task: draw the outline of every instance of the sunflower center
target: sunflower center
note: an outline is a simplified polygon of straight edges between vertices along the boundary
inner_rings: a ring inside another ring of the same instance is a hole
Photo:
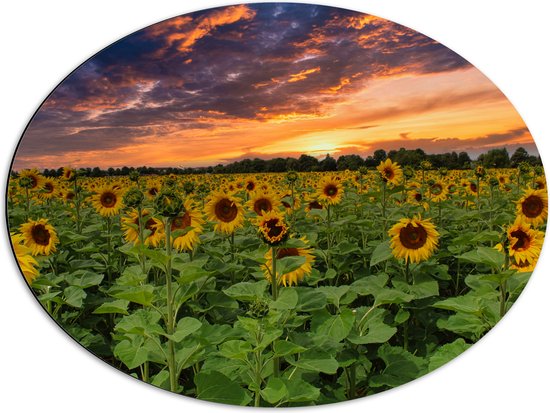
[[[422,195],[421,193],[417,193],[414,195],[414,199],[418,202],[422,201]]]
[[[216,204],[215,209],[215,214],[217,218],[221,221],[228,223],[233,221],[237,217],[238,213],[238,209],[236,205],[228,199],[222,199]]]
[[[539,196],[531,195],[523,201],[522,206],[522,210],[523,214],[529,218],[534,218],[539,216],[543,212],[544,206],[542,199]]]
[[[474,183],[470,183],[470,190],[475,193],[476,193],[478,188],[477,186],[478,185]]]
[[[173,219],[171,225],[171,230],[174,231],[180,229],[184,229],[190,226],[191,224],[191,218],[189,213],[185,211],[185,215],[179,216]]]
[[[530,238],[528,234],[523,231],[519,229],[517,230],[512,232],[510,235],[517,240],[513,246],[512,247],[513,250],[528,249],[530,245]]]
[[[309,208],[312,209],[321,209],[323,208],[321,204],[317,201],[313,201],[309,203]]]
[[[30,178],[31,182],[32,182],[31,187],[31,188],[35,188],[38,184],[38,180],[37,177],[31,175],[27,177]]]
[[[146,222],[145,224],[145,228],[150,231],[151,231],[151,235],[154,235],[156,231],[157,228],[155,220],[153,218],[149,218]]]
[[[278,237],[284,230],[284,226],[280,224],[280,220],[277,218],[273,218],[264,223],[266,224],[265,225],[268,229],[268,234],[267,234],[269,238],[273,238]]]
[[[299,256],[299,252],[297,248],[282,248],[278,250],[277,255],[277,259],[280,259],[289,256]]]
[[[261,215],[263,211],[268,212],[272,210],[272,205],[270,201],[268,199],[264,198],[260,198],[254,202],[254,206],[253,208],[255,212],[259,215]]]
[[[422,248],[425,244],[427,240],[427,233],[425,229],[420,225],[415,227],[410,223],[405,227],[400,230],[399,238],[403,246],[408,249],[417,249]]]
[[[395,174],[393,168],[387,167],[383,169],[384,177],[389,180],[392,180]]]
[[[117,201],[117,196],[112,192],[108,191],[101,194],[100,201],[101,205],[106,208],[111,208],[115,206]]]
[[[154,187],[150,187],[148,191],[149,195],[154,196],[156,196],[158,192],[158,188]]]
[[[44,190],[45,188],[46,193],[52,193],[54,190],[54,186],[50,183],[49,182],[44,185]]]
[[[43,224],[38,224],[34,226],[33,227],[31,233],[33,239],[35,243],[40,245],[47,246],[49,243],[50,238],[50,234],[49,232]]]
[[[436,196],[441,194],[443,190],[442,186],[439,184],[434,184],[433,186],[432,184],[431,190],[432,194],[436,195]]]
[[[73,192],[67,192],[66,197],[67,200],[71,200],[74,199],[75,195]]]
[[[329,184],[325,186],[324,191],[325,195],[332,197],[336,196],[338,192],[338,187],[332,184]]]
[[[249,192],[250,191],[254,190],[255,186],[254,182],[249,182],[246,184],[246,188]]]

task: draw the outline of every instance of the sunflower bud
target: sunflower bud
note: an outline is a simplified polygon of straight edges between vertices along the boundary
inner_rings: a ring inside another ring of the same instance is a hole
[[[136,208],[142,204],[144,197],[142,191],[137,188],[132,188],[125,194],[123,200],[125,205],[131,208]]]
[[[155,208],[158,213],[159,214],[165,217],[169,217],[173,218],[183,213],[186,210],[180,197],[169,191],[163,190],[156,197],[154,201]]]
[[[489,180],[489,185],[492,187],[497,187],[499,184],[499,182],[497,178],[495,177],[491,177]]]
[[[442,168],[439,168],[439,173],[441,177],[442,175],[442,177],[447,175],[448,173],[448,169],[444,167],[440,167]]]
[[[403,172],[404,176],[408,179],[411,179],[414,175],[415,171],[414,170],[411,166],[405,166],[403,170]]]
[[[475,169],[475,174],[478,178],[482,178],[485,177],[486,173],[486,171],[484,167],[480,165],[478,165]]]
[[[425,160],[420,163],[420,165],[421,169],[426,170],[427,170],[431,169],[432,165],[430,161]]]
[[[26,177],[21,177],[18,182],[20,187],[29,189],[33,187],[33,181],[30,177],[24,176]]]
[[[293,183],[297,181],[298,179],[298,174],[294,171],[289,171],[286,176],[286,178],[289,182]]]
[[[129,176],[130,181],[134,182],[138,182],[140,177],[140,173],[139,172],[134,170],[135,171],[130,171]]]
[[[183,186],[183,188],[184,192],[188,195],[194,191],[195,187],[195,183],[191,181],[186,181]]]
[[[522,174],[526,174],[530,172],[531,166],[526,162],[521,162],[519,166],[519,169]]]

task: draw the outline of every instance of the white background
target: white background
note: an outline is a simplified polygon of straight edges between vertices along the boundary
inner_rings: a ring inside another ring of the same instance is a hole
[[[0,254],[3,281],[0,296],[0,405],[3,411],[75,412],[118,411],[142,412],[193,409],[200,412],[225,411],[235,409],[189,399],[162,391],[132,379],[97,359],[65,335],[38,305],[18,272],[8,246],[4,222],[2,222]],[[71,1],[2,1],[0,26],[2,46],[0,113],[3,149],[1,153],[2,197],[10,161],[17,142],[31,116],[52,89],[77,66],[98,51],[127,34],[164,19],[203,8],[229,4],[219,1],[176,1],[96,0],[87,2]],[[409,412],[510,412],[520,410],[535,412],[548,411],[550,388],[549,326],[550,266],[549,246],[546,242],[539,265],[518,302],[502,322],[470,350],[434,373],[394,390],[364,399],[338,405],[338,409],[349,411],[392,412],[405,409]],[[322,4],[344,7],[381,16],[415,29],[441,42],[466,58],[490,78],[513,103],[534,136],[544,161],[550,165],[549,46],[548,11],[543,0],[508,1],[504,0],[449,1],[433,0],[334,1]],[[315,409],[331,409],[337,406],[324,406]]]

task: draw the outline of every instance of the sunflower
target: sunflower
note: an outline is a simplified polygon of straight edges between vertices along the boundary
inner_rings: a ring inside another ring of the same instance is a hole
[[[154,181],[148,183],[145,193],[149,199],[154,199],[156,196],[161,190],[161,186],[158,182]]]
[[[223,233],[230,234],[242,226],[244,221],[243,208],[238,199],[231,195],[216,191],[211,194],[211,197],[205,207],[208,219],[212,221],[216,221],[215,230]]]
[[[525,269],[536,263],[541,252],[544,236],[543,232],[530,228],[532,227],[519,216],[508,230],[507,233],[509,244],[509,254],[512,260],[512,264],[524,271],[528,271]]]
[[[534,184],[535,189],[542,190],[546,189],[546,180],[544,176],[540,176],[535,179]]]
[[[93,206],[100,215],[107,217],[116,215],[119,212],[123,205],[122,198],[123,200],[123,195],[121,190],[109,185],[104,186],[96,189],[96,194],[91,197],[91,201]]]
[[[75,169],[68,167],[64,167],[63,170],[62,174],[62,178],[67,181],[71,181],[75,179],[76,175],[76,173]]]
[[[148,210],[144,209],[142,212],[142,222],[144,233],[144,245],[158,247],[164,238],[164,226],[162,221],[152,216]],[[124,236],[126,241],[135,245],[140,244],[139,227],[139,214],[137,210],[132,210],[129,215],[121,219],[121,228],[124,232]]]
[[[393,163],[388,157],[386,160],[381,162],[377,168],[383,181],[394,185],[398,185],[402,181],[403,177],[403,172],[401,168],[397,163]]]
[[[44,199],[50,199],[56,196],[57,190],[56,182],[52,179],[50,178],[46,178],[42,183],[41,191],[40,193],[40,197]]]
[[[48,219],[40,219],[38,220],[30,220],[20,226],[20,231],[24,239],[26,247],[29,247],[33,256],[39,255],[49,255],[56,251],[56,246],[59,241],[55,230],[52,225],[48,224]]]
[[[171,222],[171,229],[172,235],[175,231],[182,230],[187,231],[185,234],[172,239],[173,246],[179,251],[193,251],[200,241],[199,234],[202,234],[204,221],[199,210],[195,209],[193,202],[189,199],[187,199],[184,204],[185,208],[185,213],[172,219]]]
[[[447,191],[445,186],[442,182],[438,181],[435,182],[429,186],[429,190],[431,198],[433,202],[439,202],[445,199],[447,195]]]
[[[463,183],[463,185],[466,189],[467,193],[471,194],[472,195],[477,195],[480,190],[476,181],[472,180],[470,180]]]
[[[343,187],[341,182],[333,177],[327,175],[320,180],[317,187],[317,193],[316,191],[317,198],[320,202],[329,204],[330,205],[334,205],[340,203],[342,199],[343,193]]]
[[[281,274],[277,271],[277,277],[278,283],[287,286],[297,285],[303,278],[311,273],[314,260],[314,256],[311,251],[311,248],[307,247],[302,247],[298,248],[278,248],[276,255],[277,260],[290,256],[301,256],[306,258],[306,261],[299,267],[293,271],[285,274]],[[264,274],[267,280],[271,282],[271,276],[270,272],[273,264],[272,259],[272,249],[270,248],[265,255],[266,262],[264,268]],[[307,242],[306,238],[302,238],[302,241]]]
[[[263,212],[268,212],[278,208],[281,203],[280,202],[276,195],[269,191],[255,191],[251,196],[249,200],[246,205],[247,205],[249,209],[254,211],[258,216],[261,216]]]
[[[23,181],[27,181],[29,184],[28,188],[32,190],[36,189],[40,189],[43,180],[43,176],[35,169],[24,169],[19,174],[19,178],[20,182]],[[27,179],[21,179],[25,177]]]
[[[24,245],[25,238],[20,234],[11,234],[11,240],[18,264],[26,280],[30,284],[38,277],[39,273],[37,268],[39,265],[37,261],[32,257],[31,253],[31,249]]]
[[[260,234],[265,242],[270,245],[276,245],[284,241],[288,236],[289,229],[282,215],[274,210],[267,212],[263,212],[261,217],[257,221]]]
[[[393,255],[398,259],[403,258],[408,262],[418,263],[418,262],[429,259],[436,249],[438,244],[439,234],[434,226],[429,219],[423,220],[418,216],[413,218],[403,218],[391,228],[388,232],[391,238],[391,246]]]
[[[245,180],[244,186],[247,192],[250,193],[254,192],[256,188],[257,184],[256,179],[252,177],[250,177]]]
[[[519,216],[532,225],[536,227],[544,223],[548,215],[548,196],[545,190],[539,190],[527,189],[521,198],[517,203],[517,212]]]

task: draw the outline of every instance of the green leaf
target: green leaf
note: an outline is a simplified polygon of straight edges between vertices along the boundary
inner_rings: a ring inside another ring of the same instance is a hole
[[[360,279],[356,281],[351,284],[352,291],[359,295],[374,295],[386,285],[389,279],[388,275],[384,273],[380,273],[380,274],[368,276]]]
[[[113,297],[126,300],[146,306],[150,306],[152,303],[154,295],[154,286],[147,284],[143,285],[137,286],[130,286],[118,287],[116,292],[112,293]]]
[[[375,308],[366,316],[363,322],[359,327],[359,332],[352,332],[347,338],[352,344],[361,344],[384,343],[388,341],[397,331],[397,328],[388,325],[383,322],[384,317],[388,314],[388,311],[380,308]]]
[[[439,301],[433,304],[433,307],[458,312],[477,314],[481,313],[482,309],[482,304],[480,298],[476,297],[472,295],[463,295],[465,296],[452,297],[445,300]]]
[[[325,307],[327,303],[326,295],[320,292],[316,289],[302,287],[298,287],[293,289],[298,292],[298,302],[296,310],[300,312],[309,312],[321,309]]]
[[[387,344],[383,344],[378,351],[378,356],[383,360],[386,367],[380,374],[372,377],[369,383],[371,387],[379,387],[383,386],[396,387],[422,376],[426,371],[426,360],[415,356],[400,347],[393,347]]]
[[[190,317],[185,317],[180,319],[173,334],[165,336],[178,343],[182,341],[186,337],[198,330],[202,327],[202,323],[198,319]]]
[[[318,287],[317,290],[321,292],[326,296],[328,303],[335,305],[337,307],[339,307],[341,298],[350,290],[350,285],[337,286],[339,287],[331,286],[326,286]]]
[[[280,295],[276,301],[270,303],[269,306],[271,309],[282,310],[290,310],[296,308],[298,301],[298,293],[292,288],[282,288],[280,291]]]
[[[248,358],[248,354],[252,352],[252,348],[251,344],[245,341],[241,340],[230,340],[220,345],[220,349],[219,354],[224,357],[231,359],[241,360],[246,361]]]
[[[292,378],[294,379],[288,380],[284,379],[288,393],[288,402],[306,402],[315,401],[319,398],[320,394],[320,389],[315,387],[301,379],[297,378]]]
[[[227,288],[223,292],[230,297],[236,299],[240,301],[255,301],[259,297],[263,297],[268,283],[266,280],[261,280],[257,282],[243,282],[235,284]]]
[[[287,256],[276,260],[276,270],[279,275],[282,275],[290,273],[296,270],[302,266],[306,261],[306,257],[302,256]]]
[[[468,338],[478,338],[493,326],[485,324],[479,317],[472,314],[463,313],[462,312],[451,316],[447,319],[437,319],[437,327],[443,329],[448,330]]]
[[[307,350],[306,348],[293,343],[289,341],[278,340],[273,343],[274,355],[276,357],[282,357],[303,352]]]
[[[147,349],[143,347],[143,337],[134,337],[130,340],[124,340],[117,344],[114,349],[114,355],[121,361],[130,369],[136,368],[148,360],[148,353]]]
[[[309,350],[309,351],[302,353],[299,360],[292,360],[289,358],[286,360],[291,364],[302,369],[310,371],[326,373],[327,374],[335,374],[339,366],[337,361],[327,353],[322,352],[313,350]]]
[[[81,288],[76,286],[70,286],[64,289],[64,303],[72,307],[81,308],[83,304],[83,300],[85,299],[87,295],[85,291]]]
[[[103,274],[99,274],[88,271],[80,270],[67,275],[65,278],[68,284],[70,285],[79,287],[83,289],[91,287],[100,284],[104,277]]]
[[[331,316],[320,325],[318,327],[316,330],[316,334],[323,336],[327,336],[338,342],[342,340],[347,337],[350,332],[355,320],[355,316],[350,309],[346,308],[338,315]]]
[[[432,371],[440,367],[445,364],[459,355],[472,345],[466,343],[461,337],[453,342],[442,346],[438,348],[432,355],[429,359],[429,363],[428,370]]]
[[[252,400],[248,392],[235,382],[231,381],[228,377],[218,372],[213,371],[209,373],[198,373],[194,379],[197,389],[197,398],[202,400],[226,404],[245,406]]]
[[[260,391],[262,398],[270,404],[274,404],[278,402],[284,398],[288,396],[288,391],[285,384],[281,379],[273,377],[269,377],[266,387]]]
[[[152,378],[151,383],[152,384],[157,387],[161,388],[165,390],[170,390],[170,387],[169,374],[168,370],[162,370]]]
[[[476,250],[470,251],[463,254],[458,257],[461,260],[477,264],[484,264],[489,266],[497,270],[500,270],[504,264],[504,254],[493,248],[487,247],[478,247]]]
[[[395,289],[389,289],[385,288],[375,293],[375,306],[378,306],[386,304],[400,304],[410,302],[414,297],[414,296]]]
[[[148,309],[139,309],[129,315],[123,317],[115,326],[115,331],[122,333],[128,334],[145,335],[152,336],[164,334],[164,331],[158,323],[161,316],[155,311]]]
[[[390,247],[389,241],[385,241],[377,246],[374,250],[371,257],[370,265],[371,267],[376,265],[389,259],[393,257],[392,251]]]
[[[120,314],[129,315],[127,310],[129,301],[120,299],[104,303],[93,311],[93,314]]]

